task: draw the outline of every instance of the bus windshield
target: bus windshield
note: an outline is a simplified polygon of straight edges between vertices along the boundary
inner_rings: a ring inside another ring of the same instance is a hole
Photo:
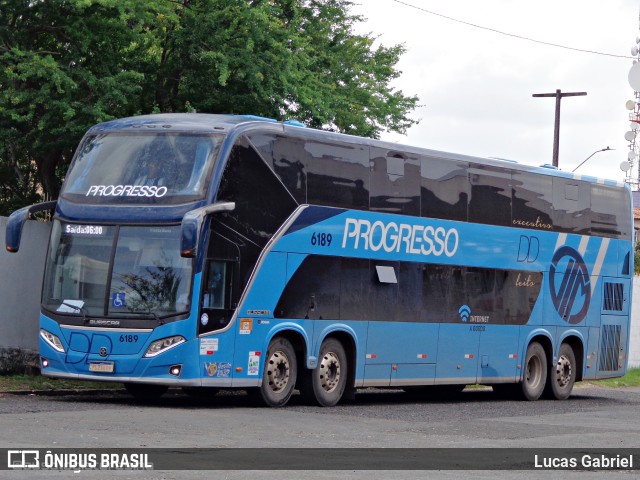
[[[128,316],[156,318],[179,314],[188,311],[191,280],[191,261],[179,256],[180,226],[114,226],[70,224],[54,221],[46,268],[42,303],[46,309],[59,313],[86,316],[124,317]]]
[[[207,185],[207,179],[223,137],[219,135],[207,135],[160,133],[109,133],[89,136],[84,139],[70,168],[60,196],[73,200],[98,204],[182,203],[204,198]]]

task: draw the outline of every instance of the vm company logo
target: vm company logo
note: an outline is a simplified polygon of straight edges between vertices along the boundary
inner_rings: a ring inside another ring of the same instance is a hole
[[[553,257],[550,269],[550,292],[553,304],[560,317],[569,324],[577,324],[584,320],[590,304],[591,294],[590,276],[584,261],[580,254],[571,247],[563,246],[556,251]]]
[[[464,305],[458,310],[460,317],[463,322],[467,322],[469,319],[471,312],[470,306]]]

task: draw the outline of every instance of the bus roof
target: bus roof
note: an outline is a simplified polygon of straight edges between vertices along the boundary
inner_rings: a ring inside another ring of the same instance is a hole
[[[336,140],[368,146],[395,150],[409,154],[426,155],[447,160],[473,163],[531,172],[621,187],[625,185],[622,181],[609,180],[562,171],[548,165],[532,166],[496,157],[486,158],[435,150],[362,137],[301,127],[297,122],[283,121],[252,115],[189,113],[165,113],[130,117],[103,122],[90,128],[88,134],[131,132],[135,130],[142,131],[186,132],[207,134],[214,133],[228,134],[234,131],[245,131],[257,129],[278,130],[296,137],[314,138],[327,141]]]

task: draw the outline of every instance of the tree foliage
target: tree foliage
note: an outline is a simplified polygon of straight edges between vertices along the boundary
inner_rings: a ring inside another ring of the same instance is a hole
[[[350,0],[0,0],[0,215],[43,198],[56,198],[62,177],[80,137],[92,124],[114,118],[145,113],[192,111],[216,113],[250,113],[279,119],[290,118],[300,120],[309,126],[376,138],[384,130],[403,132],[415,122],[409,116],[418,99],[396,90],[390,84],[399,75],[396,64],[404,51],[403,46],[375,46],[375,37],[354,33],[354,27],[363,19],[350,13]]]

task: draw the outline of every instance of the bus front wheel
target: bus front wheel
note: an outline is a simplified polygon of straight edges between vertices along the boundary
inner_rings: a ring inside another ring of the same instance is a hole
[[[521,386],[523,395],[526,400],[533,401],[539,399],[543,392],[545,387],[547,376],[547,361],[544,348],[538,342],[532,342],[527,349],[525,360],[523,381]]]
[[[336,405],[341,399],[343,395],[347,384],[348,376],[348,368],[346,352],[341,342],[333,338],[328,338],[321,344],[318,360],[318,366],[314,369],[309,371],[308,375],[310,376],[306,386],[307,392],[313,394],[313,398],[318,405],[325,407],[330,407]]]
[[[271,341],[267,350],[260,393],[262,399],[267,406],[274,407],[280,407],[285,405],[292,395],[296,381],[297,373],[297,367],[295,351],[291,343],[286,338],[278,337]]]
[[[547,385],[547,396],[559,400],[564,400],[570,396],[576,379],[576,363],[574,351],[569,344],[563,343],[560,347],[558,354],[558,358],[555,364],[551,365]]]

